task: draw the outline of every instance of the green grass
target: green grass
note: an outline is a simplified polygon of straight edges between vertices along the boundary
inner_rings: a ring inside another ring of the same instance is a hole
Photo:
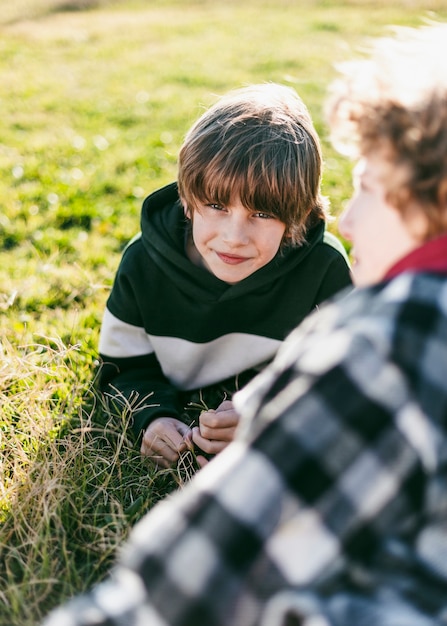
[[[351,192],[349,163],[335,154],[328,141],[322,110],[327,86],[334,75],[334,63],[349,58],[366,37],[383,34],[388,24],[418,25],[427,17],[447,18],[445,1],[372,2],[366,1],[218,0],[130,2],[31,0],[3,1],[0,23],[0,112],[0,420],[0,626],[30,626],[38,623],[50,608],[101,579],[113,561],[116,550],[134,522],[160,498],[184,480],[173,472],[156,476],[124,433],[124,423],[112,423],[94,389],[98,333],[103,309],[123,247],[139,228],[140,203],[145,195],[176,177],[176,155],[189,125],[220,93],[252,82],[275,81],[293,86],[307,103],[322,138],[325,156],[324,192],[331,198],[334,215],[338,215]]]

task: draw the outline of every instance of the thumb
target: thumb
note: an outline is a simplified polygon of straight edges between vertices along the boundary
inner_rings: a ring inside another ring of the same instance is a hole
[[[190,439],[191,435],[191,428],[187,425],[181,422],[179,422],[177,426],[177,429],[179,433],[183,436],[185,440],[189,437]]]

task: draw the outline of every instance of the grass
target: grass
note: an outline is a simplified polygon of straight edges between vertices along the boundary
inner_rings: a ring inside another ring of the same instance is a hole
[[[327,86],[334,74],[333,63],[349,57],[365,37],[383,34],[387,24],[417,25],[427,17],[447,18],[444,0],[389,2],[314,0],[253,0],[220,2],[216,0],[136,2],[17,0],[3,4],[0,20],[0,70],[2,76],[0,142],[0,414],[0,626],[30,626],[38,623],[48,610],[71,595],[90,587],[104,576],[132,525],[158,500],[189,477],[189,459],[175,472],[157,474],[140,458],[122,423],[112,422],[95,390],[96,350],[102,312],[123,247],[139,228],[139,212],[143,196],[175,178],[177,153],[189,124],[222,92],[251,82],[278,81],[295,87],[309,107],[322,138],[326,161],[324,187],[336,216],[351,193],[349,163],[336,155],[329,144],[322,109]]]

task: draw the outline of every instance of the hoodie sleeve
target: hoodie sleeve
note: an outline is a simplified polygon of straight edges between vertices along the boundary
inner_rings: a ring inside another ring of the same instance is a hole
[[[151,347],[148,339],[138,344],[138,340],[144,337],[144,328],[129,325],[115,317],[106,309],[101,330],[100,348],[101,368],[99,378],[100,389],[112,414],[129,417],[130,425],[136,436],[156,417],[167,416],[179,417],[181,410],[177,391],[164,375],[156,356]],[[127,356],[117,356],[118,347],[123,347],[122,353]],[[132,351],[138,345],[139,349]],[[113,355],[107,353],[113,351]]]
[[[181,409],[177,390],[164,375],[143,323],[136,294],[138,274],[138,267],[132,265],[132,272],[129,272],[129,256],[126,251],[116,276],[103,318],[100,335],[99,348],[101,367],[99,377],[99,386],[112,413],[127,418],[132,429],[137,436],[152,421],[157,417],[164,416],[180,417]]]

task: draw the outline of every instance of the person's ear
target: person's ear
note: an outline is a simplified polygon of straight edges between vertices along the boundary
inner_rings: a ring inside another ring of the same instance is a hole
[[[406,179],[402,179],[403,181],[400,186],[391,192],[385,193],[385,200],[389,208],[396,213],[397,217],[401,222],[413,240],[419,244],[424,243],[429,237],[430,227],[430,223],[423,205],[416,200],[405,180]],[[396,177],[406,170],[396,168]]]
[[[286,227],[286,229],[282,237],[281,243],[284,244],[288,245],[288,244],[292,243],[293,239],[292,233],[291,233],[289,228]]]
[[[188,206],[186,201],[182,198],[180,198],[183,208],[186,219],[191,219],[191,212]]]
[[[430,226],[429,219],[421,206],[414,202],[410,202],[406,209],[402,218],[409,232],[415,241],[421,243],[425,242],[429,238]]]

